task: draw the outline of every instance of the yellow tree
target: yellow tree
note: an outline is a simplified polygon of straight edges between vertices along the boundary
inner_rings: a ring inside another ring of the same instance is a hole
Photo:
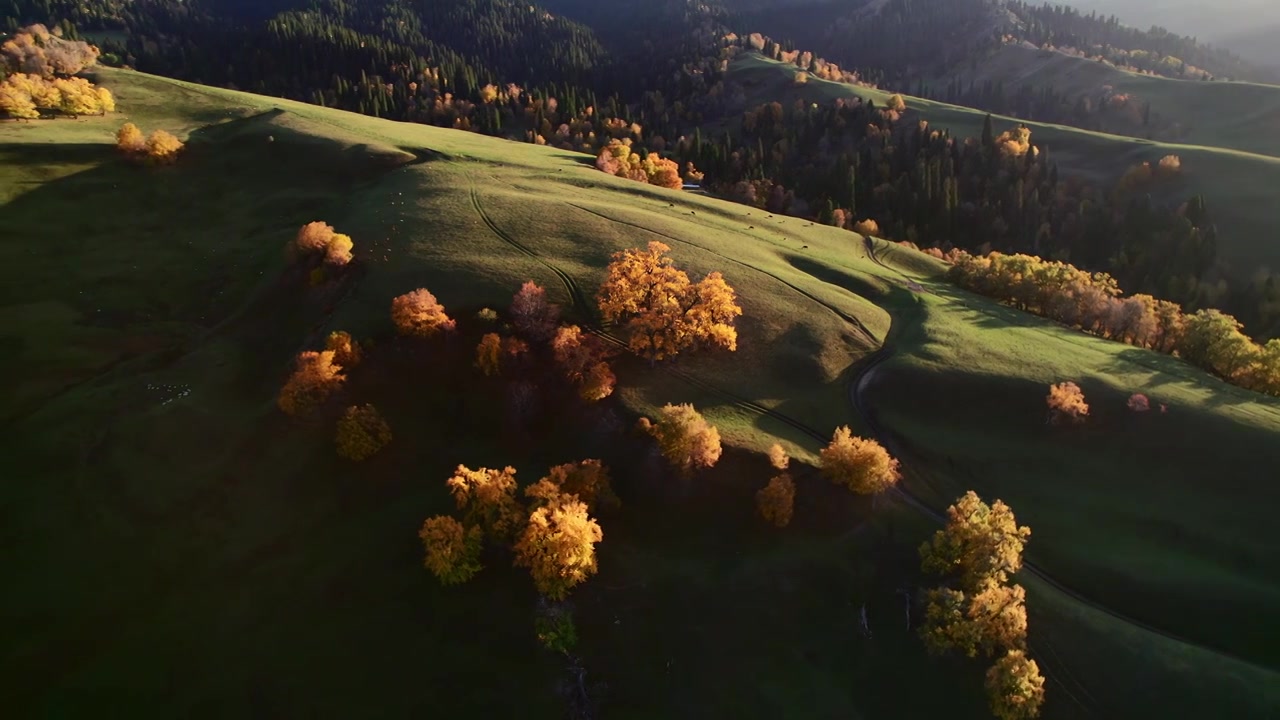
[[[639,427],[657,440],[659,449],[664,458],[682,474],[687,477],[696,469],[713,467],[720,457],[722,452],[718,430],[704,419],[691,404],[666,405],[661,409],[657,423],[653,423],[647,418],[640,418]]]
[[[1018,526],[1012,510],[999,499],[989,506],[972,490],[948,508],[948,519],[945,528],[936,532],[932,540],[921,545],[922,566],[925,571],[948,577],[957,577],[961,589],[975,593],[989,581],[1001,583],[1021,568],[1023,547],[1031,532],[1027,526]]]
[[[0,84],[0,112],[16,119],[34,119],[39,117],[39,113],[29,93],[25,92],[14,85],[5,82]]]
[[[339,456],[354,461],[361,461],[375,454],[392,441],[392,435],[390,427],[371,403],[361,406],[348,407],[338,422],[335,442]]]
[[[344,369],[349,370],[359,365],[362,359],[362,352],[360,346],[353,339],[350,334],[344,331],[333,331],[327,336],[325,349],[335,352],[334,361]]]
[[[477,347],[475,364],[485,376],[492,376],[498,374],[501,368],[502,342],[501,336],[496,333],[488,333],[483,336]]]
[[[1064,419],[1077,423],[1084,421],[1088,414],[1089,407],[1085,400],[1082,390],[1073,382],[1068,381],[1050,386],[1049,393],[1046,397],[1046,402],[1050,411],[1052,421],[1056,423]]]
[[[977,592],[970,594],[950,588],[939,588],[928,591],[925,620],[920,632],[928,650],[934,654],[941,654],[951,650],[957,650],[972,658],[978,654],[991,655],[1001,650],[1025,648],[1027,628],[1024,589],[1019,585],[1007,586],[989,580]]]
[[[998,720],[1030,720],[1038,716],[1045,697],[1044,684],[1045,680],[1040,673],[1037,663],[1020,650],[1011,650],[988,670],[985,683],[992,712]]]
[[[142,132],[136,125],[131,122],[127,122],[116,132],[117,146],[121,151],[128,153],[140,153],[146,151],[146,141]]]
[[[612,489],[608,470],[599,459],[589,459],[574,463],[567,463],[550,468],[545,479],[560,493],[574,496],[586,504],[589,511],[594,512],[600,507],[620,507],[620,501]]]
[[[837,428],[830,444],[820,452],[822,474],[833,482],[847,486],[851,490],[860,494],[875,494],[891,488],[900,478],[899,463],[875,440],[853,436],[847,425]]]
[[[296,360],[296,370],[281,390],[277,402],[280,409],[290,415],[304,414],[313,410],[326,400],[345,380],[341,366],[336,363],[334,351],[307,351],[299,354]]]
[[[114,97],[110,91],[106,88],[101,87],[97,87],[95,91],[97,95],[99,104],[102,112],[105,113],[115,112],[116,108]]]
[[[482,530],[478,527],[465,528],[454,518],[446,516],[438,516],[426,519],[418,534],[423,544],[425,553],[424,566],[434,574],[444,586],[466,582],[482,568],[479,558],[482,547]]]
[[[184,144],[173,135],[163,130],[154,130],[147,140],[146,147],[147,156],[154,162],[164,164],[175,162],[179,153],[185,148]]]
[[[600,311],[607,322],[624,322],[631,350],[653,361],[669,358],[698,345],[719,346],[731,351],[736,349],[737,334],[733,326],[734,319],[742,314],[733,290],[718,272],[714,272],[698,283],[691,283],[687,274],[675,267],[666,253],[671,249],[666,244],[651,241],[646,250],[630,249],[614,254],[606,279],[597,296]]]
[[[393,323],[401,335],[424,338],[433,336],[441,332],[452,331],[456,325],[455,321],[449,318],[444,309],[432,293],[425,289],[419,289],[394,298],[392,302],[391,312]]]
[[[353,240],[346,234],[335,234],[330,238],[325,250],[324,264],[336,267],[343,267],[350,263],[353,258]]]
[[[75,77],[71,78],[58,78],[52,81],[60,96],[59,110],[66,114],[73,116],[99,114],[103,112],[100,98],[95,87],[83,78]]]
[[[514,546],[516,567],[528,567],[536,589],[545,596],[554,600],[562,600],[572,588],[598,571],[594,545],[602,540],[603,534],[599,524],[589,516],[586,504],[572,495],[547,498],[543,497],[547,488],[545,480],[530,487],[534,498],[545,501],[531,513],[522,533]]]
[[[470,527],[480,527],[492,540],[501,542],[509,540],[517,530],[523,514],[515,495],[516,486],[515,469],[509,466],[501,470],[480,467],[474,471],[460,464],[453,475],[446,483],[459,508],[464,511],[464,524]]]

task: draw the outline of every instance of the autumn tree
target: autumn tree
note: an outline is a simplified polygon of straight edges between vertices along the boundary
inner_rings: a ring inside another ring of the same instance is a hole
[[[480,527],[474,526],[468,529],[452,517],[438,516],[426,519],[418,534],[423,544],[425,553],[424,566],[434,574],[443,585],[453,585],[465,582],[475,575],[482,567],[479,559],[482,547],[483,534]]]
[[[464,511],[463,523],[468,527],[480,527],[494,542],[508,541],[517,532],[523,514],[515,495],[516,486],[515,469],[508,466],[501,470],[481,467],[475,471],[459,464],[454,475],[447,480],[447,485],[456,502],[459,509]]]
[[[1084,421],[1088,414],[1089,409],[1081,389],[1073,382],[1067,382],[1051,385],[1046,400],[1051,416],[1051,421],[1057,423],[1064,419],[1077,423]]]
[[[585,333],[576,325],[559,327],[552,342],[554,358],[563,375],[578,387],[581,397],[588,401],[598,401],[612,394],[616,378],[608,362],[609,350],[599,338],[589,333]]]
[[[173,135],[163,130],[156,130],[147,138],[146,147],[146,155],[148,159],[157,164],[167,164],[175,162],[179,153],[185,148],[184,144]]]
[[[325,251],[329,243],[336,233],[334,227],[321,221],[315,221],[302,225],[295,238],[295,246],[300,253],[308,255],[321,253]]]
[[[1023,546],[1031,531],[1028,527],[1018,526],[1012,510],[999,499],[989,506],[972,490],[948,508],[948,518],[945,528],[936,532],[932,540],[921,545],[922,568],[927,572],[950,578],[955,578],[960,589],[969,592],[976,592],[988,582],[1002,583],[1021,568]]]
[[[790,460],[782,446],[776,443],[767,451],[771,466],[780,472],[769,483],[756,494],[757,507],[762,518],[780,528],[787,526],[792,518],[794,503],[795,487],[794,482],[787,470]]]
[[[334,361],[344,369],[351,370],[358,366],[362,360],[362,352],[359,344],[354,341],[350,334],[344,331],[333,331],[327,336],[325,349],[335,353]]]
[[[854,492],[866,495],[880,493],[892,487],[900,478],[899,462],[889,455],[888,451],[875,440],[853,436],[847,425],[836,429],[831,442],[820,453],[822,474],[834,483],[844,485]]]
[[[594,513],[599,507],[616,508],[621,504],[612,488],[608,470],[599,459],[589,459],[574,463],[567,463],[550,468],[545,480],[557,489],[559,493],[574,496],[586,504],[589,511]]]
[[[528,567],[536,589],[545,596],[554,600],[562,600],[573,587],[584,581],[598,570],[594,545],[602,540],[603,534],[599,524],[589,516],[586,503],[572,495],[559,494],[549,498],[542,497],[538,491],[547,489],[546,480],[529,487],[534,493],[535,498],[542,501],[532,512],[514,547],[516,567]]]
[[[475,366],[480,369],[486,377],[496,375],[501,371],[502,339],[498,333],[486,333],[477,346]]]
[[[116,132],[117,144],[117,148],[126,153],[133,154],[144,152],[146,148],[146,142],[145,137],[141,130],[132,122],[127,122]]]
[[[38,109],[30,94],[7,80],[0,83],[0,112],[14,119],[34,119],[40,116]]]
[[[53,34],[43,24],[34,24],[17,31],[0,46],[0,69],[16,73],[25,73],[48,77],[73,75],[95,64],[100,54],[99,49],[86,42],[66,39]]]
[[[857,222],[853,225],[852,230],[857,233],[868,236],[873,236],[878,237],[882,234],[876,220],[868,218]]]
[[[335,361],[335,353],[330,350],[320,352],[308,351],[300,353],[296,360],[296,369],[280,391],[277,402],[280,409],[289,415],[301,415],[312,411],[326,400],[346,379],[342,372],[342,367]]]
[[[431,337],[441,332],[453,331],[457,323],[448,317],[443,306],[438,302],[434,295],[425,289],[419,289],[393,298],[391,309],[392,320],[397,331],[404,336],[424,338]]]
[[[691,404],[666,405],[661,409],[657,423],[642,417],[638,426],[656,439],[662,456],[684,476],[690,476],[695,469],[712,467],[720,458],[722,451],[718,430],[704,419]]]
[[[392,434],[389,426],[372,403],[361,406],[348,407],[338,422],[335,440],[339,456],[354,461],[361,461],[375,454],[392,441]]]
[[[999,720],[1030,720],[1038,716],[1045,697],[1044,685],[1045,679],[1040,673],[1037,663],[1021,650],[1011,650],[987,671],[985,684],[993,714]]]
[[[967,657],[975,657],[979,654],[990,656],[1002,650],[1026,648],[1027,618],[1025,604],[1025,590],[1019,585],[1008,586],[988,580],[977,591],[972,593],[945,587],[932,589],[927,592],[925,620],[919,631],[930,654],[940,654],[954,650],[964,653]]]
[[[545,289],[528,280],[513,297],[509,311],[515,330],[529,340],[535,342],[544,342],[550,339],[555,333],[560,314],[559,307],[548,302]]]
[[[1147,396],[1139,393],[1136,393],[1131,395],[1127,402],[1128,409],[1135,412],[1147,412],[1150,408],[1150,403]]]
[[[624,323],[630,348],[638,354],[655,361],[673,357],[681,352],[700,345],[717,346],[736,351],[737,333],[733,326],[734,319],[742,313],[733,290],[718,272],[712,272],[697,284],[691,283],[686,273],[676,268],[666,254],[671,248],[654,240],[646,250],[630,249],[615,254],[607,270],[608,275],[597,296],[600,310],[605,321]]]
[[[334,267],[342,267],[347,265],[353,260],[353,241],[347,234],[334,234],[325,249],[324,264]]]

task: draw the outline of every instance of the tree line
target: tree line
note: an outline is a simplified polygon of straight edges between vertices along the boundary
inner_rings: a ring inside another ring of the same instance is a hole
[[[1022,254],[975,256],[959,250],[949,253],[947,259],[953,263],[947,276],[966,289],[1004,301],[1022,309],[1104,338],[1175,355],[1238,386],[1272,395],[1280,395],[1280,338],[1259,345],[1244,334],[1240,321],[1212,307],[1187,314],[1175,303],[1142,293],[1125,297],[1114,277],[1102,272],[1089,273],[1071,265]]]

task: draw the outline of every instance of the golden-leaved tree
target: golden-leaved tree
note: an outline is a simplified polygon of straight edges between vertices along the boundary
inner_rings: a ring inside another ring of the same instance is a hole
[[[875,440],[853,436],[847,425],[836,429],[831,442],[820,453],[822,474],[834,483],[840,484],[859,494],[876,494],[891,488],[900,478],[899,462],[889,455],[888,451]]]
[[[133,122],[127,122],[116,132],[117,144],[117,148],[126,153],[140,153],[145,151],[146,147],[146,140],[142,131]]]
[[[300,353],[296,360],[296,369],[280,391],[277,402],[280,409],[289,415],[301,415],[312,411],[325,401],[346,379],[342,372],[342,367],[335,361],[335,352],[327,350],[322,352],[308,351]]]
[[[720,458],[722,451],[718,430],[704,419],[691,404],[666,405],[661,409],[656,423],[641,417],[638,427],[655,438],[662,456],[686,478],[696,469],[713,467]]]
[[[920,547],[924,571],[948,578],[955,578],[960,589],[971,592],[976,591],[989,580],[1002,583],[1021,569],[1023,547],[1031,532],[1027,526],[1018,526],[1011,508],[1000,500],[988,505],[972,490],[948,508],[946,526]]]
[[[697,283],[692,283],[685,272],[677,268],[666,254],[671,248],[660,242],[652,241],[645,250],[629,249],[615,254],[607,270],[607,277],[597,296],[600,311],[607,322],[624,322],[630,348],[642,356],[655,361],[673,357],[686,350],[702,345],[722,347],[731,351],[736,349],[737,333],[732,323],[743,312],[736,302],[735,292],[718,272],[713,272]]]
[[[147,138],[146,147],[146,156],[151,162],[159,164],[169,164],[174,163],[185,146],[178,138],[163,130],[156,130]]]
[[[544,479],[527,488],[526,492],[536,505],[514,546],[516,566],[528,568],[536,589],[551,600],[563,600],[573,587],[584,581],[598,570],[594,545],[602,540],[603,534],[599,525],[588,513],[587,504],[574,495],[565,494],[550,480]]]
[[[392,441],[391,428],[372,404],[348,407],[338,422],[335,442],[339,456],[354,461],[361,461],[375,454]]]
[[[1046,400],[1047,405],[1051,414],[1051,421],[1055,423],[1065,420],[1076,423],[1083,422],[1088,415],[1089,407],[1085,400],[1082,390],[1073,382],[1067,382],[1051,385]]]
[[[987,671],[985,684],[993,714],[998,720],[1030,720],[1038,716],[1045,697],[1044,685],[1045,679],[1040,673],[1037,663],[1020,650],[1010,650]]]
[[[482,548],[483,534],[480,527],[474,526],[468,529],[452,517],[438,516],[426,519],[418,535],[424,546],[424,566],[434,574],[444,586],[465,582],[475,575],[482,567],[479,559]]]
[[[486,333],[477,345],[475,366],[487,377],[496,375],[501,371],[502,339],[498,333]]]
[[[391,310],[392,320],[396,329],[401,335],[423,338],[431,337],[437,334],[454,330],[456,326],[456,322],[447,315],[444,308],[432,293],[425,289],[418,289],[393,298]]]
[[[308,255],[323,253],[336,232],[333,226],[321,221],[314,221],[301,226],[295,238],[295,246],[301,254]]]
[[[1024,589],[1018,585],[1005,585],[989,580],[975,592],[970,593],[950,588],[933,588],[926,593],[926,619],[920,631],[928,652],[938,655],[954,649],[970,657],[980,654],[991,656],[1002,650],[1025,649],[1027,626]]]
[[[518,531],[523,513],[515,496],[516,486],[516,469],[508,466],[501,470],[482,467],[474,470],[460,464],[452,477],[447,480],[447,485],[456,502],[459,509],[464,511],[463,524],[468,527],[479,527],[494,542],[506,542]]]
[[[771,466],[780,472],[764,488],[757,492],[756,498],[758,511],[765,520],[780,528],[788,526],[793,514],[795,489],[794,481],[786,470],[789,465],[789,458],[781,445],[775,443],[768,452]]]

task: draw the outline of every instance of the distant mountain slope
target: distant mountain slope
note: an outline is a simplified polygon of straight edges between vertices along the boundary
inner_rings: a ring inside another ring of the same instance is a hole
[[[1039,50],[1017,45],[1005,45],[972,66],[958,66],[954,73],[934,80],[937,87],[955,80],[960,86],[999,84],[1010,94],[1022,86],[1035,91],[1050,90],[1070,98],[1089,97],[1095,104],[1102,88],[1111,87],[1111,93],[1126,95],[1130,122],[1112,121],[1103,128],[1110,133],[1142,137],[1151,132],[1157,140],[1240,150],[1257,154],[1280,156],[1280,86],[1238,82],[1179,80],[1124,71],[1110,65],[1047,50]],[[1144,106],[1149,106],[1153,123],[1144,128],[1142,118]]]

